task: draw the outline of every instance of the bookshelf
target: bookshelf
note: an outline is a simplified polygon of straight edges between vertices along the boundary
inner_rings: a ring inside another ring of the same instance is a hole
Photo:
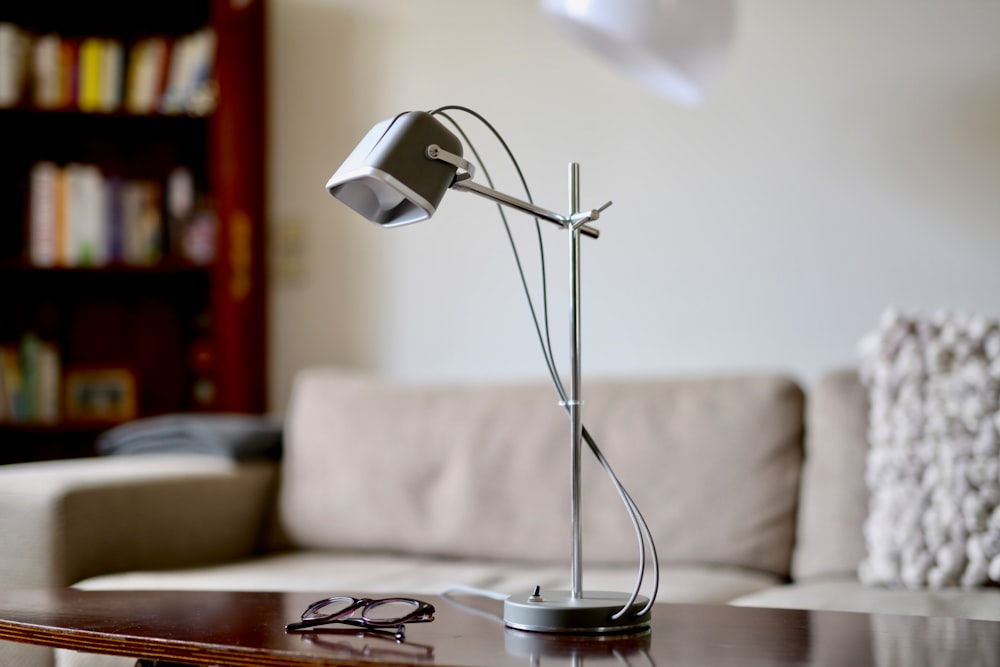
[[[118,0],[41,0],[31,3],[6,3],[0,10],[0,125],[6,135],[0,161],[0,463],[92,455],[96,434],[126,419],[167,413],[199,411],[260,413],[265,409],[266,325],[264,240],[265,142],[264,94],[265,0],[185,0],[152,4]]]

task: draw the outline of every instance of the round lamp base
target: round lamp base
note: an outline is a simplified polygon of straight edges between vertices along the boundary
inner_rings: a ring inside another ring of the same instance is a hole
[[[573,598],[570,591],[558,590],[541,592],[537,590],[533,593],[512,595],[504,601],[504,622],[508,627],[531,632],[560,633],[621,633],[641,631],[649,627],[651,615],[650,611],[637,615],[648,602],[648,598],[639,595],[628,611],[619,618],[612,618],[628,602],[630,595],[616,592],[596,591],[584,591],[579,598]]]

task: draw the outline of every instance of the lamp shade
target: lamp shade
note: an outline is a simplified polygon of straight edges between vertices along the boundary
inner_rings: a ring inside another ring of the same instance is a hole
[[[555,23],[559,29],[601,53],[651,90],[673,101],[689,105],[697,104],[702,100],[704,87],[727,53],[733,29],[734,11],[732,0],[541,0],[541,8]]]
[[[429,158],[426,153],[428,146],[435,145],[458,156],[462,155],[462,142],[430,114],[422,111],[410,111],[380,122],[372,128],[327,182],[326,187],[329,193],[369,220],[388,227],[418,222],[432,216],[445,193],[454,181],[457,167],[445,162]]]

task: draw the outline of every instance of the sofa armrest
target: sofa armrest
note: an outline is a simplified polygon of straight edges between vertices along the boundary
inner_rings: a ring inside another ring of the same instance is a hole
[[[222,562],[250,555],[260,542],[270,514],[277,466],[274,462],[236,462],[205,456],[147,456],[81,459],[8,465],[0,468],[0,588],[67,586],[89,576],[130,570],[175,568]]]

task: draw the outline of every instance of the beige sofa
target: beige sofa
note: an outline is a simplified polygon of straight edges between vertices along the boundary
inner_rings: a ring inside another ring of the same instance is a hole
[[[286,416],[282,461],[231,461],[217,456],[157,454],[0,466],[0,587],[144,588],[436,593],[458,584],[504,593],[569,586],[569,422],[548,385],[424,386],[393,384],[341,370],[317,368],[299,373]],[[659,602],[693,602],[954,616],[1000,620],[1000,589],[900,591],[862,586],[855,575],[866,550],[862,532],[868,500],[865,478],[867,396],[854,371],[840,371],[819,379],[806,394],[795,380],[779,375],[588,381],[585,387],[584,421],[649,521],[661,559]],[[621,504],[600,468],[587,456],[584,468],[584,588],[629,591],[634,583],[638,547]],[[0,645],[1,664],[51,664],[51,652]]]

